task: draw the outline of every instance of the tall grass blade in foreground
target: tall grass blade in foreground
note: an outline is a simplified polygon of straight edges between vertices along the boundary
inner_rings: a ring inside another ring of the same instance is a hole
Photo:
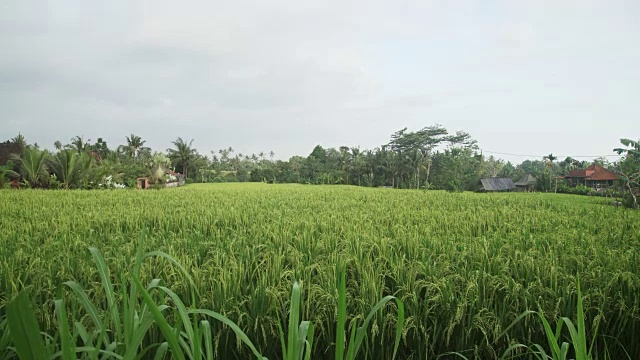
[[[286,360],[301,360],[310,358],[313,344],[314,329],[313,324],[308,321],[300,321],[301,289],[299,284],[296,280],[292,286],[291,295],[291,301],[289,309],[289,318],[287,332],[287,340],[285,345],[285,336],[280,322],[278,322],[282,351],[282,358]]]
[[[69,325],[66,311],[64,301],[61,299],[57,299],[55,302],[55,310],[59,326],[59,330],[58,332],[61,339],[61,346],[62,350],[61,358],[64,360],[72,360],[76,359],[75,352],[75,345],[74,340],[69,329]]]
[[[11,301],[7,307],[7,312],[8,326],[11,333],[16,351],[20,359],[25,360],[39,360],[46,359],[50,356],[45,349],[37,320],[27,293],[23,291]]]
[[[336,337],[335,360],[344,360],[345,341],[346,311],[346,272],[342,269],[338,269],[336,272],[337,277],[336,281],[338,293],[337,315],[336,330]]]
[[[143,288],[140,282],[136,277],[132,277],[132,280],[139,289],[139,291],[153,318],[163,335],[171,351],[172,357],[178,360],[185,360],[184,355],[180,347],[178,339],[172,327],[168,323],[162,314],[162,311],[155,303],[148,292]]]

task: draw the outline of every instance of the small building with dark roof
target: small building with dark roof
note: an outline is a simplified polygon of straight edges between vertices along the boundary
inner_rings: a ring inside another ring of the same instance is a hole
[[[478,190],[482,192],[507,192],[511,191],[516,188],[512,179],[508,178],[484,178],[480,180],[479,188]]]
[[[535,177],[529,173],[528,173],[524,175],[518,180],[518,181],[514,183],[515,186],[517,191],[526,192],[534,191],[536,185],[536,181],[537,181]]]
[[[612,186],[614,185],[615,181],[620,179],[616,174],[595,163],[585,169],[572,170],[568,175],[564,177],[567,182],[570,186],[574,187],[580,184],[589,187],[596,189],[600,189]]]

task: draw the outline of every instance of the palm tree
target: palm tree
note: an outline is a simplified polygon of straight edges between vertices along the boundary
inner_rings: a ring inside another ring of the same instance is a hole
[[[155,188],[161,188],[166,186],[166,181],[165,176],[170,165],[171,161],[168,157],[161,153],[156,152],[148,158],[148,165],[150,169],[151,176]]]
[[[79,136],[76,136],[71,139],[71,143],[67,145],[66,144],[66,148],[73,150],[74,150],[79,154],[87,150],[90,140],[88,140],[85,143],[83,137]]]
[[[398,183],[396,183],[396,177],[399,177],[402,171],[402,161],[400,156],[395,151],[389,151],[385,157],[385,162],[386,170],[391,174],[392,180],[392,187],[396,188],[395,187],[400,185],[400,179],[398,179]]]
[[[351,149],[351,162],[352,172],[357,176],[358,180],[358,185],[361,186],[361,174],[363,165],[362,162],[362,153],[359,147],[354,147],[352,148]]]
[[[551,189],[552,185],[552,178],[553,162],[558,158],[551,153],[550,154],[542,158],[547,161],[547,167],[549,170],[549,190]]]
[[[12,139],[11,138],[11,142],[17,145],[19,149],[20,152],[22,152],[26,146],[27,145],[25,137],[20,133],[17,136]]]
[[[71,150],[66,149],[59,152],[54,159],[54,165],[56,169],[56,172],[59,177],[60,178],[64,188],[69,188],[74,182],[77,178],[77,172],[78,168],[77,163],[78,155]]]
[[[79,187],[85,188],[94,186],[94,182],[97,180],[89,170],[96,164],[96,158],[86,151],[77,155],[78,157],[76,161],[76,175],[78,178],[76,181]]]
[[[20,173],[24,180],[25,180],[33,187],[43,186],[49,176],[48,171],[47,158],[48,160],[48,152],[44,150],[40,150],[36,148],[28,146],[24,148],[22,156],[15,154],[11,154],[11,159],[20,164]]]
[[[185,178],[189,177],[188,176],[188,170],[189,166],[193,163],[197,156],[197,150],[191,146],[195,140],[193,139],[187,144],[182,138],[178,137],[172,144],[176,147],[174,148],[167,149],[168,154],[170,159],[172,163],[182,168]]]
[[[62,143],[58,140],[54,142],[54,148],[57,150],[61,150],[63,145],[62,144]]]
[[[640,196],[640,140],[636,141],[624,138],[619,141],[626,147],[624,148],[615,148],[614,151],[620,155],[624,154],[624,158],[618,163],[619,168],[618,173],[624,185],[627,189],[631,198],[631,207],[638,209],[638,199]]]
[[[134,135],[136,134],[132,134],[126,137],[127,144],[119,146],[119,150],[125,154],[131,159],[135,160],[143,153],[150,153],[150,148],[144,146],[145,142],[141,137]]]
[[[349,185],[349,169],[351,162],[351,155],[349,151],[349,147],[345,146],[341,146],[340,149],[340,163],[342,167],[345,171],[346,177],[346,184]]]
[[[366,173],[366,177],[368,186],[374,186],[374,173],[376,169],[376,159],[375,152],[371,150],[366,150],[363,157],[364,166],[363,166]]]
[[[426,171],[426,166],[427,162],[425,161],[427,158],[427,150],[423,149],[416,148],[408,159],[411,163],[413,168],[415,168],[414,177],[414,182],[416,186],[416,190],[420,188],[420,169],[425,169]]]

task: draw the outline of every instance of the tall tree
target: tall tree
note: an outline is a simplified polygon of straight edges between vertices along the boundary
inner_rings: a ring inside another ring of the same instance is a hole
[[[77,163],[78,155],[73,150],[65,149],[58,152],[55,157],[53,161],[54,166],[56,175],[58,176],[64,188],[68,188],[75,184],[75,180],[77,179]]]
[[[547,162],[547,166],[549,174],[549,189],[550,191],[552,187],[553,171],[554,161],[558,158],[551,153],[550,154],[542,158]]]
[[[175,147],[167,149],[168,154],[171,161],[175,166],[179,166],[182,170],[185,178],[188,178],[188,174],[189,168],[196,158],[197,156],[197,150],[192,147],[194,140],[192,138],[188,144],[181,138],[179,137],[172,143]]]
[[[499,176],[513,179],[515,181],[519,179],[517,169],[513,165],[511,162],[506,162],[504,165],[500,170]]]
[[[130,134],[132,135],[126,137],[126,145],[121,145],[118,150],[123,153],[128,157],[133,160],[137,160],[143,152],[144,154],[148,153],[150,156],[150,148],[143,146],[147,142],[140,137],[134,134]]]
[[[47,162],[48,158],[48,152],[45,150],[40,150],[34,147],[26,146],[23,151],[22,155],[14,154],[11,155],[11,159],[20,165],[20,174],[24,180],[28,182],[31,187],[43,187],[46,185],[48,178],[48,166]]]
[[[90,139],[85,142],[83,137],[79,136],[76,136],[71,139],[71,143],[64,146],[68,149],[74,150],[75,152],[79,154],[88,150]]]
[[[349,170],[351,165],[352,159],[352,158],[349,147],[345,146],[341,146],[340,149],[340,163],[341,167],[345,172],[345,176],[346,185],[349,185]]]
[[[11,142],[17,145],[19,149],[20,153],[22,153],[27,145],[27,143],[25,138],[20,132],[17,136],[12,139],[11,138]]]
[[[363,159],[363,154],[359,147],[352,147],[350,157],[351,155],[351,164],[352,172],[358,181],[358,186],[362,186],[361,181],[362,171],[364,166]]]
[[[481,170],[482,172],[481,176],[483,177],[487,176],[488,177],[497,177],[500,173],[502,169],[505,165],[504,161],[500,159],[496,159],[494,156],[490,156],[484,160],[483,158]]]
[[[621,155],[624,154],[625,157],[620,162],[618,172],[627,190],[630,201],[630,205],[634,208],[638,209],[638,197],[640,197],[640,140],[636,141],[624,138],[620,140],[624,148],[615,148],[614,151]]]
[[[99,162],[104,158],[108,157],[110,152],[109,148],[106,142],[101,137],[97,139],[96,143],[95,143],[89,147],[90,152],[93,152],[96,159]]]
[[[396,160],[402,163],[402,174],[411,174],[414,178],[413,182],[419,187],[419,171],[423,164],[426,164],[426,176],[425,181],[429,181],[431,158],[433,151],[441,144],[446,141],[452,141],[454,142],[463,141],[448,135],[448,131],[439,124],[429,126],[425,127],[418,131],[408,132],[406,127],[392,134],[391,141],[386,145],[399,156]],[[459,139],[465,138],[464,133],[459,133]]]

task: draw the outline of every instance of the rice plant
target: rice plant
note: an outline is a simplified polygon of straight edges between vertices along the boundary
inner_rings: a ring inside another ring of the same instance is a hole
[[[159,307],[168,324],[179,330],[178,343],[184,354],[210,351],[212,358],[257,358],[253,351],[225,324],[204,313],[188,313],[193,309],[211,309],[231,320],[242,330],[260,355],[275,360],[283,356],[280,326],[286,335],[292,286],[297,280],[300,287],[300,318],[314,328],[310,358],[337,357],[338,339],[345,338],[344,356],[350,349],[352,332],[362,326],[373,305],[389,295],[402,301],[405,317],[396,351],[396,335],[399,313],[395,301],[389,302],[370,319],[356,358],[379,359],[429,359],[455,352],[468,358],[499,359],[514,344],[547,344],[547,335],[538,317],[528,316],[509,327],[525,310],[541,311],[550,324],[576,311],[578,275],[580,279],[586,334],[590,341],[592,359],[620,359],[640,353],[640,256],[640,213],[609,206],[602,199],[555,194],[480,194],[406,190],[388,191],[367,188],[253,184],[191,185],[164,191],[0,191],[0,318],[6,318],[7,304],[24,290],[31,301],[45,344],[60,344],[60,314],[56,314],[56,300],[63,300],[70,321],[68,328],[78,348],[114,344],[118,353],[134,346],[123,340],[150,320],[152,324],[144,334],[143,344],[160,344],[145,353],[152,358],[159,351],[168,357],[171,349],[133,279],[140,232],[147,232],[142,245],[150,253],[163,252],[176,261],[152,255],[144,258],[136,278]],[[195,338],[210,332],[211,343],[192,344],[184,335],[190,333],[173,298],[161,286],[171,291],[184,303]],[[340,329],[338,264],[346,264],[344,338]],[[109,273],[107,286],[96,268],[94,257],[86,248],[99,248]],[[10,351],[5,330],[0,335],[0,358]],[[82,301],[81,292],[97,307],[93,314]],[[514,347],[513,356],[525,354],[527,349]],[[8,320],[0,320],[0,329],[7,329]]]

